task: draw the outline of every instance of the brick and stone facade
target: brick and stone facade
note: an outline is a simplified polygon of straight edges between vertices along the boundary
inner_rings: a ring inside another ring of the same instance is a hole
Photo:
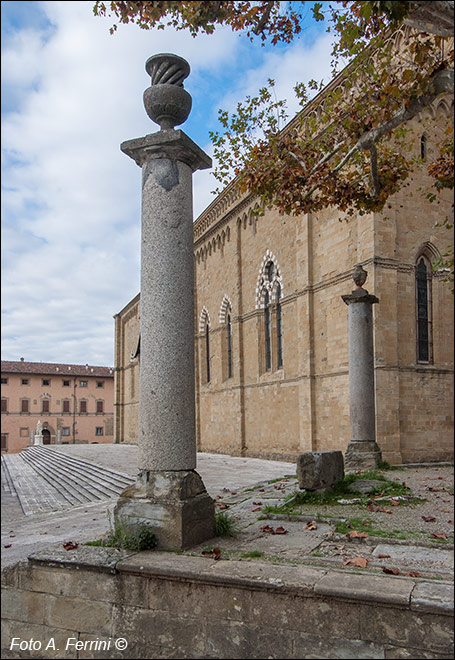
[[[18,452],[32,444],[38,421],[42,422],[43,444],[72,444],[113,443],[114,370],[108,367],[29,362],[22,359],[18,361],[1,361],[2,437],[2,453],[13,453]]]
[[[376,436],[384,460],[394,463],[452,460],[453,398],[453,295],[444,271],[432,271],[432,264],[454,239],[440,221],[453,212],[451,192],[443,190],[439,204],[432,203],[419,191],[431,185],[424,162],[419,165],[406,185],[390,199],[383,212],[347,219],[335,209],[290,218],[272,209],[259,216],[254,213],[258,201],[249,196],[240,197],[231,183],[194,223],[195,300],[196,414],[198,449],[205,451],[293,460],[297,454],[312,451],[346,450],[350,437],[348,341],[348,309],[341,297],[351,292],[353,267],[360,263],[368,273],[368,291],[381,301],[373,310]],[[137,442],[137,403],[140,350],[139,295],[115,316],[116,330],[115,442]],[[426,116],[408,123],[410,145],[419,153],[422,135],[425,131],[428,162],[451,111],[451,99],[441,98]],[[428,323],[427,359],[418,351],[417,264],[425,264]]]

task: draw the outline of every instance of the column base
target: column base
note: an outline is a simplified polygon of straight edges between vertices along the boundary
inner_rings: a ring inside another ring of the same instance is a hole
[[[344,460],[345,472],[366,471],[376,469],[382,459],[381,450],[376,442],[370,442],[354,441],[349,443],[345,453]]]
[[[144,523],[149,525],[158,538],[158,548],[187,549],[215,536],[214,502],[207,492],[200,476],[195,470],[187,471],[146,471],[139,473],[136,483],[124,490],[121,494],[114,510],[114,518],[131,524]]]

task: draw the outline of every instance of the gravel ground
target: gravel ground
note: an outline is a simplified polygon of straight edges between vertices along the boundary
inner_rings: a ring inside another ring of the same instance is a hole
[[[389,514],[384,512],[372,512],[359,505],[312,506],[306,505],[303,508],[305,515],[315,515],[328,516],[336,518],[359,518],[373,520],[376,526],[386,530],[398,530],[434,533],[453,535],[454,507],[454,469],[452,465],[445,467],[410,467],[387,471],[382,474],[388,479],[403,483],[410,488],[414,497],[420,498],[427,501],[416,504],[401,504],[397,506],[389,506],[386,501],[378,504],[393,512]],[[434,518],[434,521],[425,521],[424,518]]]

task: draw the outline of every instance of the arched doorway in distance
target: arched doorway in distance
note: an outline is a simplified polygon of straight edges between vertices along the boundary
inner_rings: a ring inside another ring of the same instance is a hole
[[[49,430],[47,429],[43,429],[42,431],[43,441],[43,445],[47,445],[51,444],[51,435]]]

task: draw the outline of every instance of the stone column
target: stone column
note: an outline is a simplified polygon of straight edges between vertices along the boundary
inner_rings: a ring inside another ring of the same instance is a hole
[[[349,368],[350,414],[350,441],[347,448],[344,459],[346,471],[370,470],[376,468],[381,460],[381,452],[376,442],[375,425],[375,398],[372,305],[379,302],[378,298],[362,288],[367,276],[361,266],[356,266],[354,273],[354,281],[358,287],[351,294],[342,296],[343,300],[348,306]]]
[[[40,420],[38,420],[34,437],[34,445],[43,445],[43,441],[42,426]]]
[[[145,522],[151,526],[158,537],[159,547],[187,548],[215,535],[214,505],[196,471],[194,340],[194,277],[192,189],[192,172],[211,167],[211,160],[182,130],[175,130],[174,126],[185,121],[191,109],[191,97],[182,85],[190,70],[187,61],[174,55],[163,54],[150,57],[145,66],[153,85],[144,92],[144,103],[148,115],[160,125],[161,131],[122,143],[121,149],[142,168],[141,298],[141,324],[139,422],[139,473],[136,483],[121,494],[115,512],[116,518],[122,517],[130,523]]]

